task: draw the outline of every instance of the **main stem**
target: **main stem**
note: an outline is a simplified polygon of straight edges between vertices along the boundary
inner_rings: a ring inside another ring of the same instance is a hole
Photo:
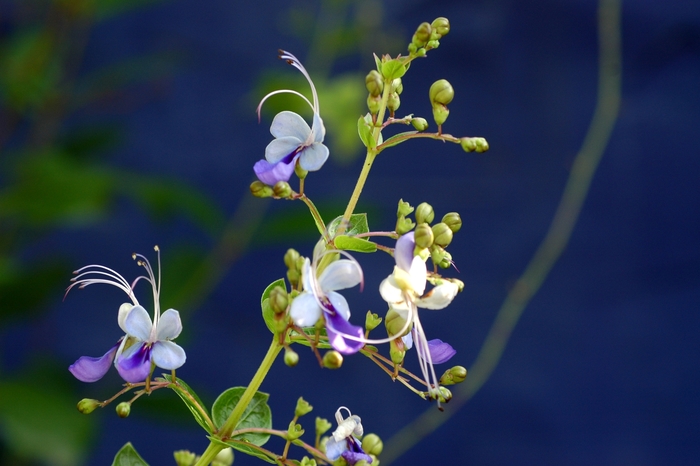
[[[279,336],[276,335],[273,340],[264,358],[250,383],[226,421],[216,434],[217,439],[224,441],[229,437],[239,422],[246,409],[249,405],[265,378],[277,356],[283,347],[279,342]],[[212,441],[194,466],[205,466],[210,464],[225,445],[216,441]]]

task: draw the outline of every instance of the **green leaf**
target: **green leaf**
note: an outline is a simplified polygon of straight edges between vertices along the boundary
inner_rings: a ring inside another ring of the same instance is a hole
[[[275,460],[268,455],[256,448],[236,441],[222,441],[214,437],[208,437],[212,442],[234,448],[234,449],[249,455],[260,459],[272,464],[277,464]]]
[[[198,423],[210,434],[212,434],[211,426],[207,423],[206,419],[197,407],[197,403],[209,417],[209,414],[204,404],[197,394],[181,379],[177,378],[177,384],[179,388],[169,387],[180,397],[191,412]],[[164,379],[172,383],[172,378],[170,374],[163,374]],[[188,393],[194,400],[187,396]],[[185,393],[181,392],[184,390]]]
[[[335,237],[333,242],[338,249],[366,253],[371,253],[377,251],[377,244],[366,239],[348,236],[346,235],[340,235]]]
[[[261,392],[256,392],[253,397],[250,403],[246,408],[240,420],[233,430],[248,428],[263,428],[272,429],[271,411],[267,403],[269,395]],[[212,415],[214,424],[219,428],[224,424],[245,391],[245,387],[234,387],[228,389],[221,394],[214,403],[212,407]],[[243,440],[259,446],[263,445],[269,440],[270,434],[250,433],[245,433],[232,437],[237,440]]]
[[[375,54],[377,53],[373,53],[373,55],[375,62],[377,70],[381,75],[382,72],[382,64],[381,59]]]
[[[391,59],[382,63],[381,73],[384,78],[394,80],[392,79],[400,78],[406,73],[407,69],[403,63],[397,59]]]
[[[412,135],[418,133],[418,131],[410,131],[406,132],[403,132],[392,136],[382,143],[379,149],[382,150],[386,149],[386,148],[394,146],[406,141],[406,136]]]
[[[361,213],[359,214],[352,214],[349,221],[349,225],[344,232],[345,235],[350,236],[355,236],[359,234],[368,233],[369,231],[367,217],[367,213]],[[338,229],[342,222],[343,217],[341,216],[334,219],[330,224],[328,230],[330,236],[333,237],[336,235]]]
[[[130,442],[127,442],[119,451],[116,455],[112,464],[112,466],[149,466],[141,457],[134,448]]]
[[[369,148],[376,148],[376,141],[373,135],[373,127],[371,124],[371,114],[367,113],[365,116],[361,116],[358,120],[357,124],[357,128],[359,136],[365,146]],[[370,120],[368,124],[367,117],[369,116]]]
[[[269,303],[269,297],[271,292],[275,287],[279,286],[286,289],[286,285],[285,280],[281,278],[271,283],[264,291],[261,298],[261,305],[263,318],[267,327],[273,334],[275,333],[274,318],[274,312]]]

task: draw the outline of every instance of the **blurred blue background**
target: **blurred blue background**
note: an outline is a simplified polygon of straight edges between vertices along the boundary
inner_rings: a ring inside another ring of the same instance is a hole
[[[110,464],[116,451],[129,440],[150,464],[172,464],[173,449],[203,450],[209,442],[174,395],[160,391],[134,405],[129,420],[118,419],[111,406],[84,417],[73,406],[82,397],[106,399],[119,389],[120,380],[114,371],[96,384],[77,383],[65,369],[81,355],[100,355],[121,335],[113,317],[125,298],[117,288],[93,287],[62,297],[72,271],[85,264],[109,265],[131,281],[141,271],[130,258],[133,251],[153,257],[153,244],[163,251],[163,306],[180,310],[186,328],[178,341],[187,350],[188,362],[178,373],[210,404],[224,388],[248,384],[271,338],[260,317],[259,298],[266,285],[284,275],[283,254],[290,246],[309,256],[317,235],[302,203],[251,199],[252,164],[263,156],[273,114],[288,102],[272,100],[259,125],[254,110],[261,96],[276,86],[308,91],[300,76],[276,57],[279,47],[292,52],[308,67],[321,93],[321,112],[327,125],[332,160],[307,179],[306,191],[329,219],[341,214],[363,162],[354,122],[365,111],[363,77],[373,66],[372,53],[402,53],[418,23],[445,15],[453,28],[426,60],[416,61],[404,79],[399,113],[430,117],[427,89],[434,80],[447,78],[456,90],[445,132],[487,138],[491,148],[486,154],[466,154],[457,146],[422,140],[386,151],[376,161],[357,211],[368,211],[371,230],[393,230],[397,200],[432,203],[437,214],[459,211],[465,224],[450,248],[466,290],[446,310],[420,314],[428,336],[450,342],[458,352],[452,362],[470,367],[505,296],[545,235],[595,107],[598,65],[596,1],[277,0],[271,2],[79,0],[1,0],[0,5],[0,429],[0,463],[11,465]],[[700,290],[700,165],[694,133],[700,119],[700,8],[695,1],[624,3],[622,11],[622,98],[619,117],[568,248],[525,311],[491,380],[455,415],[396,462],[402,464],[644,465],[695,464],[700,453],[700,402],[696,397]],[[429,406],[360,356],[347,358],[341,371],[321,370],[311,352],[300,347],[301,364],[292,370],[278,361],[261,389],[269,393],[275,427],[287,426],[299,395],[316,407],[305,424],[310,433],[314,415],[330,418],[341,404],[362,417],[365,430],[388,440]],[[365,270],[365,291],[347,293],[358,324],[367,310],[386,311],[376,287],[394,266],[390,257],[378,254],[358,257]],[[235,464],[259,463],[238,453]],[[407,355],[407,366],[418,369],[415,353]],[[139,296],[149,303],[145,285]]]

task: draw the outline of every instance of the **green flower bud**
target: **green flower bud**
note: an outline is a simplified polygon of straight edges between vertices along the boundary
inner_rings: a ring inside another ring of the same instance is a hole
[[[450,253],[445,251],[442,259],[438,264],[439,268],[445,269],[450,268],[452,265],[452,257]]]
[[[466,378],[467,374],[467,369],[462,366],[455,366],[444,372],[439,381],[439,385],[452,385],[463,382]]]
[[[316,417],[315,422],[315,432],[317,437],[319,437],[329,430],[332,426],[330,422],[324,418]]]
[[[398,338],[390,341],[390,356],[393,363],[397,365],[401,364],[403,362],[405,355],[405,346],[401,338]]]
[[[98,400],[85,398],[85,399],[80,400],[78,404],[77,403],[77,408],[81,413],[85,414],[89,414],[93,412],[96,408],[101,406],[101,404]]]
[[[445,250],[437,244],[433,244],[433,245],[430,249],[430,255],[431,259],[434,264],[440,264],[443,260],[446,254],[447,254]]]
[[[415,227],[415,223],[411,220],[406,218],[401,218],[397,220],[395,230],[397,234],[402,235],[411,231]]]
[[[338,352],[334,350],[330,350],[325,353],[323,357],[323,366],[330,369],[337,369],[341,367],[343,362],[343,356]]]
[[[276,314],[281,314],[286,312],[288,304],[288,299],[287,292],[282,286],[277,286],[270,291],[269,300],[270,305],[273,310]]]
[[[367,75],[365,79],[366,87],[371,96],[380,96],[383,90],[384,83],[381,74],[376,70],[371,70]]]
[[[366,460],[361,460],[354,463],[354,466],[370,466],[370,462],[369,464]],[[374,465],[374,462],[371,464]]]
[[[426,52],[425,48],[421,48],[417,50],[415,54],[417,58],[418,57],[423,57],[425,56],[427,52]]]
[[[484,138],[474,137],[464,137],[460,139],[460,144],[463,149],[467,152],[471,152],[475,151],[479,153],[485,152],[490,148],[487,142]]]
[[[180,450],[174,452],[174,458],[177,466],[191,466],[195,464],[196,458],[196,454],[191,452],[187,450]]]
[[[489,150],[489,146],[487,141],[483,138],[473,138],[476,139],[476,152],[481,153],[485,152]]]
[[[430,101],[432,106],[436,106],[438,104],[443,105],[447,105],[453,100],[454,96],[454,91],[451,85],[448,81],[444,79],[440,79],[432,84],[430,88],[429,93]]]
[[[288,182],[284,181],[278,181],[273,187],[273,192],[275,197],[282,198],[282,199],[290,197],[293,191]]]
[[[301,397],[300,397],[297,402],[295,409],[295,415],[297,418],[302,417],[302,416],[307,414],[313,410],[313,406],[312,406],[306,401]]]
[[[431,255],[430,249],[428,248],[416,248],[414,251],[414,255],[418,256],[425,262]]]
[[[301,180],[305,179],[308,174],[308,170],[303,169],[299,163],[295,164],[295,169],[294,171],[296,176]]]
[[[451,242],[453,238],[453,233],[451,229],[445,223],[441,222],[432,226],[434,237],[434,243],[440,246],[444,247],[448,246]]]
[[[432,228],[426,223],[421,223],[416,226],[415,231],[415,239],[416,247],[423,249],[432,246],[434,240],[434,236]]]
[[[441,386],[439,387],[438,388],[438,392],[436,393],[438,401],[445,403],[449,402],[452,398],[452,394],[450,390],[445,387]]]
[[[383,443],[379,436],[375,434],[366,434],[363,438],[361,444],[363,450],[368,454],[374,455],[378,455],[382,453],[383,447]]]
[[[391,337],[395,336],[399,337],[404,335],[407,331],[411,329],[410,325],[400,334],[406,324],[406,320],[403,316],[393,309],[389,309],[384,320],[387,333]]]
[[[387,103],[387,107],[391,112],[395,112],[400,106],[400,98],[397,92],[392,92],[389,96]]]
[[[286,276],[292,287],[296,288],[298,285],[301,278],[301,274],[300,272],[296,270],[290,269],[289,271],[288,269]]]
[[[298,259],[300,258],[300,254],[295,249],[291,248],[287,250],[284,256],[284,263],[288,269],[293,270],[297,270],[296,264]]]
[[[231,466],[234,461],[234,454],[232,448],[228,447],[230,448],[225,448],[219,452],[211,463],[211,466]]]
[[[450,230],[454,233],[458,232],[462,226],[462,221],[459,213],[455,212],[451,212],[444,215],[442,219],[442,223],[446,224]]]
[[[374,330],[381,323],[383,319],[375,313],[368,311],[366,315],[365,324],[365,328],[367,332]]]
[[[434,49],[438,48],[440,44],[439,40],[435,39],[428,41],[428,43],[426,45],[426,49]]]
[[[367,106],[369,111],[373,114],[377,114],[381,105],[381,100],[382,100],[381,96],[375,96],[369,95],[367,99]]]
[[[250,191],[253,196],[260,198],[265,198],[273,196],[273,189],[269,186],[258,180],[257,180],[250,184]]]
[[[287,432],[287,440],[292,441],[296,440],[303,435],[304,431],[301,425],[296,423],[292,421],[289,426]]]
[[[130,412],[131,404],[128,402],[120,402],[116,407],[116,411],[119,417],[121,418],[125,418],[129,416]]]
[[[317,466],[317,461],[316,463],[315,459],[311,459],[306,456],[304,456],[301,461],[300,464],[300,466]]]
[[[416,53],[419,49],[412,41],[408,46],[408,51],[410,55],[416,54]]]
[[[419,131],[425,131],[428,127],[429,126],[427,120],[423,118],[419,117],[411,119],[411,123],[416,130]]]
[[[448,34],[450,30],[450,24],[448,19],[443,17],[439,17],[432,21],[431,25],[433,32],[438,34],[439,38]]]
[[[446,120],[449,115],[449,110],[446,106],[438,104],[432,107],[433,116],[434,120],[438,126],[444,124]]]
[[[430,40],[431,36],[432,30],[431,24],[424,22],[419,25],[414,34],[412,38],[412,43],[419,48],[424,47],[426,43]]]
[[[299,358],[299,356],[295,351],[288,347],[289,348],[285,348],[284,361],[285,364],[289,367],[294,367],[298,364]]]
[[[429,224],[433,221],[435,216],[434,211],[431,205],[427,203],[423,202],[416,209],[415,217],[418,224],[423,224],[421,223]]]
[[[393,93],[394,92],[400,95],[403,91],[403,87],[401,78],[397,78],[392,81],[391,89]]]
[[[407,215],[411,214],[414,210],[414,208],[407,202],[405,202],[401,199],[398,204],[397,214],[397,218],[405,217]]]

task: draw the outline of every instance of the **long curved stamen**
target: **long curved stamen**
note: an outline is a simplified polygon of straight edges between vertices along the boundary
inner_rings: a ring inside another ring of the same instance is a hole
[[[298,59],[292,54],[288,52],[283,50],[279,50],[279,57],[302,72],[302,73],[306,78],[310,85],[312,92],[314,104],[313,107],[316,114],[320,113],[319,103],[317,93],[314,85],[312,81],[310,76],[307,71]]]
[[[279,90],[273,91],[269,93],[265,96],[263,98],[260,102],[256,110],[258,117],[258,122],[260,122],[261,116],[261,109],[263,104],[268,98],[278,94],[286,93],[290,93],[298,96],[302,98],[310,107],[314,112],[315,109],[311,102],[302,94],[297,91],[286,89]]]
[[[139,304],[133,292],[133,287],[131,287],[125,278],[115,271],[105,266],[93,264],[85,266],[73,272],[76,276],[71,279],[72,283],[66,290],[65,297],[72,288],[78,286],[80,289],[93,284],[108,284],[117,287],[126,293],[135,305]],[[109,277],[111,279],[97,278],[83,278],[94,275]],[[93,268],[99,270],[88,270]]]
[[[413,322],[416,347],[419,357],[419,361],[422,373],[427,386],[427,390],[429,394],[439,387],[438,379],[434,370],[434,367],[427,340],[418,316],[416,314]],[[438,407],[440,404],[439,399],[437,399]]]

